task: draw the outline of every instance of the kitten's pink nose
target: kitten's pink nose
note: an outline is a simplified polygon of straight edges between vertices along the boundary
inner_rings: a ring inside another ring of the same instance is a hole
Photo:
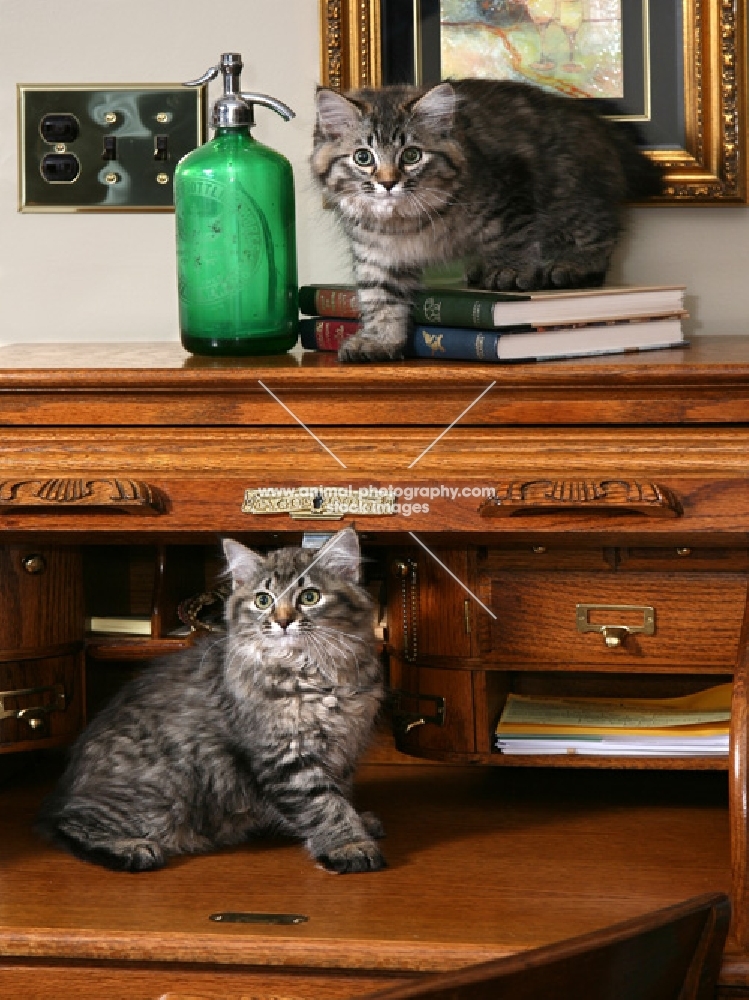
[[[288,605],[283,605],[278,607],[272,619],[285,631],[290,623],[295,619],[294,611],[292,607]]]

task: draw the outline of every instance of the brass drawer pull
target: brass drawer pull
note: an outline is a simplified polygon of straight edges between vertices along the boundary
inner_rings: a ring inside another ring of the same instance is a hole
[[[444,697],[425,694],[417,694],[397,690],[389,692],[392,700],[394,725],[398,734],[404,736],[415,728],[427,724],[445,726],[446,702]],[[434,713],[430,715],[418,711],[421,701],[434,703]],[[406,711],[402,706],[402,702],[407,700],[416,703],[417,711],[413,712]]]
[[[0,692],[0,720],[7,718],[14,718],[18,720],[26,721],[31,729],[39,729],[44,723],[44,717],[52,712],[66,710],[66,699],[63,684],[54,685],[4,691]],[[7,709],[5,705],[5,699],[46,693],[51,691],[54,695],[54,700],[49,703],[21,709]]]
[[[576,618],[577,630],[582,633],[595,632],[602,634],[607,647],[612,648],[620,647],[629,635],[634,634],[654,635],[655,629],[655,609],[649,606],[585,604],[576,604]],[[590,611],[601,611],[614,613],[621,612],[642,612],[643,620],[642,625],[608,624],[594,624],[589,621],[589,615]]]
[[[479,507],[481,517],[506,517],[514,514],[535,513],[633,513],[669,519],[681,515],[682,509],[677,497],[667,488],[651,482],[641,482],[624,479],[576,480],[539,479],[523,481],[502,481],[497,484],[494,496],[483,501]]]

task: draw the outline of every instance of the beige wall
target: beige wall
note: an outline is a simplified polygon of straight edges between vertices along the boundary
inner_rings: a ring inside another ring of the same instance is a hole
[[[179,81],[197,76],[227,50],[241,51],[245,60],[244,86],[278,96],[293,107],[298,117],[288,124],[260,108],[255,137],[288,155],[294,166],[297,189],[299,270],[300,282],[348,280],[350,276],[346,247],[309,181],[306,163],[310,141],[314,87],[318,77],[318,0],[226,0],[212,5],[191,0],[129,0],[124,4],[103,4],[97,0],[72,0],[68,5],[46,0],[0,0],[0,255],[0,341],[178,340],[173,215],[18,215],[15,83]],[[613,274],[616,281],[685,283],[688,287],[691,331],[709,333],[743,333],[749,304],[749,279],[744,272],[749,249],[749,208],[666,209],[634,210]]]

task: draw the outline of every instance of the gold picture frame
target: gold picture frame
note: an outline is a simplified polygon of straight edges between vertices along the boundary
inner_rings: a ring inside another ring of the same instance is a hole
[[[684,120],[682,146],[648,149],[647,154],[664,166],[666,173],[665,194],[648,202],[652,204],[747,204],[746,39],[747,0],[669,0],[681,5]],[[337,91],[382,84],[380,0],[320,0],[321,40],[321,82]]]

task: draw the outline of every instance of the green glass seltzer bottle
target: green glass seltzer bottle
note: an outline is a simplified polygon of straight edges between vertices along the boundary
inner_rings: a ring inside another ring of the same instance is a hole
[[[202,355],[258,355],[284,353],[297,343],[298,322],[294,184],[292,166],[284,156],[254,140],[250,131],[254,124],[254,104],[262,104],[288,120],[295,115],[286,105],[267,95],[240,92],[242,59],[239,53],[224,53],[219,64],[187,86],[199,86],[223,73],[224,92],[214,105],[211,122],[216,137],[183,157],[176,167],[174,181],[180,328],[183,346],[192,353]]]

